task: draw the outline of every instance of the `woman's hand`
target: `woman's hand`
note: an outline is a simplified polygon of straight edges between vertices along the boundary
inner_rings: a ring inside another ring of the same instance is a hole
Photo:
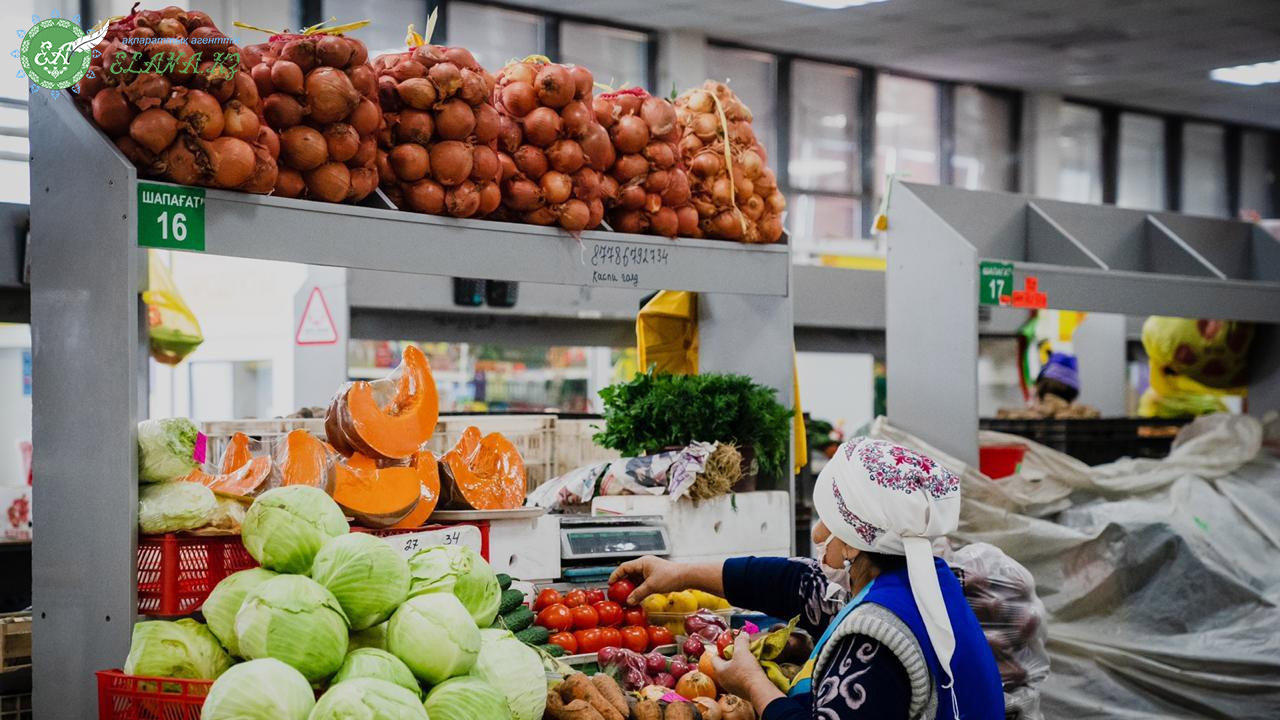
[[[628,598],[628,603],[633,605],[638,604],[646,597],[653,594],[671,592],[687,589],[689,584],[684,571],[686,566],[654,556],[646,556],[623,563],[611,574],[609,582],[613,583],[625,577],[639,580],[636,588]]]
[[[716,682],[727,692],[738,696],[750,702],[758,714],[762,712],[772,701],[785,696],[768,678],[764,670],[750,650],[750,639],[746,632],[740,632],[735,639],[733,647],[733,657],[729,660],[724,660],[713,654],[712,661],[716,674]],[[708,648],[708,652],[714,652],[714,648]]]

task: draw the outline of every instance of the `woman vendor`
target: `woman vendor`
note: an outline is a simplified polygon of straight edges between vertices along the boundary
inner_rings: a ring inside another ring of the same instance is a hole
[[[737,636],[731,661],[715,660],[717,680],[723,689],[748,700],[764,720],[853,719],[1000,720],[1005,717],[1002,685],[993,654],[956,578],[943,560],[933,557],[931,540],[956,529],[960,502],[958,477],[927,457],[885,441],[858,437],[844,444],[820,474],[814,492],[814,504],[820,520],[813,531],[817,559],[744,557],[713,564],[681,564],[649,556],[622,564],[612,579],[630,576],[639,584],[629,600],[636,603],[649,594],[694,588],[721,595],[732,604],[782,618],[800,617],[799,626],[820,640],[787,695],[774,686],[750,651],[746,634]]]

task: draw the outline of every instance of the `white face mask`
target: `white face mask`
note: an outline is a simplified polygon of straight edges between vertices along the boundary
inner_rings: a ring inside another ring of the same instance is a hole
[[[847,560],[841,568],[833,568],[827,565],[825,561],[828,547],[835,535],[828,535],[827,539],[820,543],[815,543],[814,558],[827,581],[827,588],[825,594],[825,599],[830,600],[842,592],[847,595],[850,591],[850,585],[851,581],[849,567]]]

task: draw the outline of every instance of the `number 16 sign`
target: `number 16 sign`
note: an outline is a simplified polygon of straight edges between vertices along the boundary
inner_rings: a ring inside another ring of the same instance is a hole
[[[205,188],[162,185],[138,181],[138,244],[141,246],[203,252],[205,248]]]

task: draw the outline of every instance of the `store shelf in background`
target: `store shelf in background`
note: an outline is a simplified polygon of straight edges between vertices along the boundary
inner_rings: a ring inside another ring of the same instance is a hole
[[[0,615],[0,673],[5,673],[31,666],[32,633],[32,616],[30,611]]]

